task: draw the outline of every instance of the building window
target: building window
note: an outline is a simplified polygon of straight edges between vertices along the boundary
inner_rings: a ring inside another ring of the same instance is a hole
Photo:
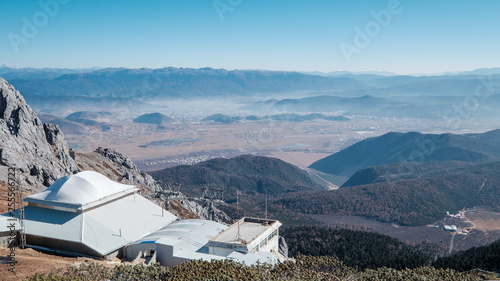
[[[274,230],[268,237],[267,239],[268,241],[275,237],[276,235],[277,237],[277,230]]]
[[[253,254],[257,252],[258,248],[258,246],[254,247],[250,252],[250,254]]]
[[[267,244],[265,239],[261,241],[259,245],[259,248],[261,248]]]

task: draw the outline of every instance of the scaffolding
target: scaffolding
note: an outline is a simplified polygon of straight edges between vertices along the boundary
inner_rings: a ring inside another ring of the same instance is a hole
[[[221,187],[215,187],[208,185],[204,185],[202,188],[202,193],[201,197],[188,197],[183,194],[180,190],[181,184],[177,183],[173,183],[157,182],[155,190],[154,198],[159,198],[165,202],[165,209],[170,212],[170,205],[169,200],[182,199],[186,199],[200,201],[202,202],[203,206],[208,208],[208,220],[214,220],[215,214],[215,205],[224,203],[223,199],[223,195],[224,189]]]

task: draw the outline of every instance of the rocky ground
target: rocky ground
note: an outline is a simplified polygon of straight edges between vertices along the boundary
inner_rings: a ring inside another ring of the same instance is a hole
[[[69,266],[77,266],[82,263],[87,262],[97,262],[107,266],[112,267],[121,263],[121,261],[117,259],[112,261],[102,261],[80,257],[67,257],[44,253],[38,251],[30,248],[22,249],[16,249],[15,253],[16,257],[16,264],[14,273],[8,270],[12,267],[6,263],[6,256],[10,254],[10,250],[0,248],[0,280],[8,281],[9,280],[24,280],[29,276],[35,273],[35,272],[47,274],[55,270],[64,270]]]

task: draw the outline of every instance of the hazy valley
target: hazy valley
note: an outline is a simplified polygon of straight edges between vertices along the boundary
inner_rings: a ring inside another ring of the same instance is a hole
[[[76,72],[69,70],[18,70],[4,73],[21,92],[41,123],[54,123],[58,128],[44,129],[47,136],[60,129],[64,134],[64,142],[47,140],[49,144],[65,151],[74,160],[67,160],[82,169],[105,171],[111,178],[140,185],[146,194],[152,194],[152,180],[181,183],[185,199],[171,203],[177,212],[188,218],[207,215],[207,210],[188,201],[199,197],[203,186],[224,188],[224,203],[218,206],[218,219],[225,222],[241,216],[268,217],[284,222],[290,230],[285,236],[294,241],[304,234],[291,235],[303,225],[310,227],[327,226],[334,229],[375,232],[398,239],[345,232],[313,232],[324,238],[330,235],[340,235],[352,243],[377,239],[407,248],[408,257],[392,251],[380,265],[376,261],[365,260],[359,265],[360,253],[354,252],[342,257],[347,264],[373,268],[384,265],[402,268],[411,261],[417,266],[472,247],[487,245],[500,239],[500,208],[497,202],[500,182],[500,134],[498,77],[474,75],[425,77],[390,77],[371,75],[318,76],[295,73],[182,69],[147,70],[111,69]],[[27,166],[27,181],[35,191],[38,180],[46,186],[57,177],[40,166]],[[475,98],[474,107],[470,106],[467,91],[487,80],[493,90]],[[285,83],[283,87],[261,88],[256,81],[263,79],[270,85]],[[321,248],[308,252],[294,244],[294,253],[319,254]],[[445,88],[451,83],[460,85],[437,96],[437,89]],[[450,224],[458,227],[457,233],[442,230]],[[145,86],[151,78],[157,79],[154,89]],[[462,214],[460,218],[448,216],[446,212]],[[401,86],[411,90],[398,93]]]
[[[253,154],[276,157],[303,168],[324,157],[363,139],[390,132],[455,133],[477,133],[500,128],[497,109],[500,105],[499,75],[485,76],[474,74],[423,77],[363,75],[345,74],[338,76],[321,76],[286,72],[230,71],[207,68],[203,69],[166,68],[162,69],[108,69],[80,71],[52,69],[44,70],[1,68],[0,75],[13,78],[10,82],[23,93],[27,101],[37,112],[42,120],[60,125],[70,146],[83,151],[92,151],[96,147],[111,144],[120,151],[124,151],[143,169],[149,171],[180,164],[194,163],[217,157],[230,157],[245,154]],[[137,122],[136,117],[154,113],[162,114],[144,121]]]

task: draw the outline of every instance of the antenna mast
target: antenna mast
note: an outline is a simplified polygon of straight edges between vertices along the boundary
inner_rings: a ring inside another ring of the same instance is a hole
[[[19,204],[21,205],[19,209],[18,208],[20,227],[19,233],[20,241],[20,248],[23,249],[24,249],[26,245],[26,241],[25,222],[24,207],[22,201],[23,198],[22,193],[22,189],[20,185],[18,185],[19,187],[18,191],[19,197]]]
[[[269,195],[265,194],[265,220],[264,225],[268,225],[269,224],[268,221],[268,196]]]
[[[237,220],[237,234],[236,241],[241,241],[240,228],[240,221],[241,221],[239,213],[239,196],[240,192],[241,191],[237,190]]]

